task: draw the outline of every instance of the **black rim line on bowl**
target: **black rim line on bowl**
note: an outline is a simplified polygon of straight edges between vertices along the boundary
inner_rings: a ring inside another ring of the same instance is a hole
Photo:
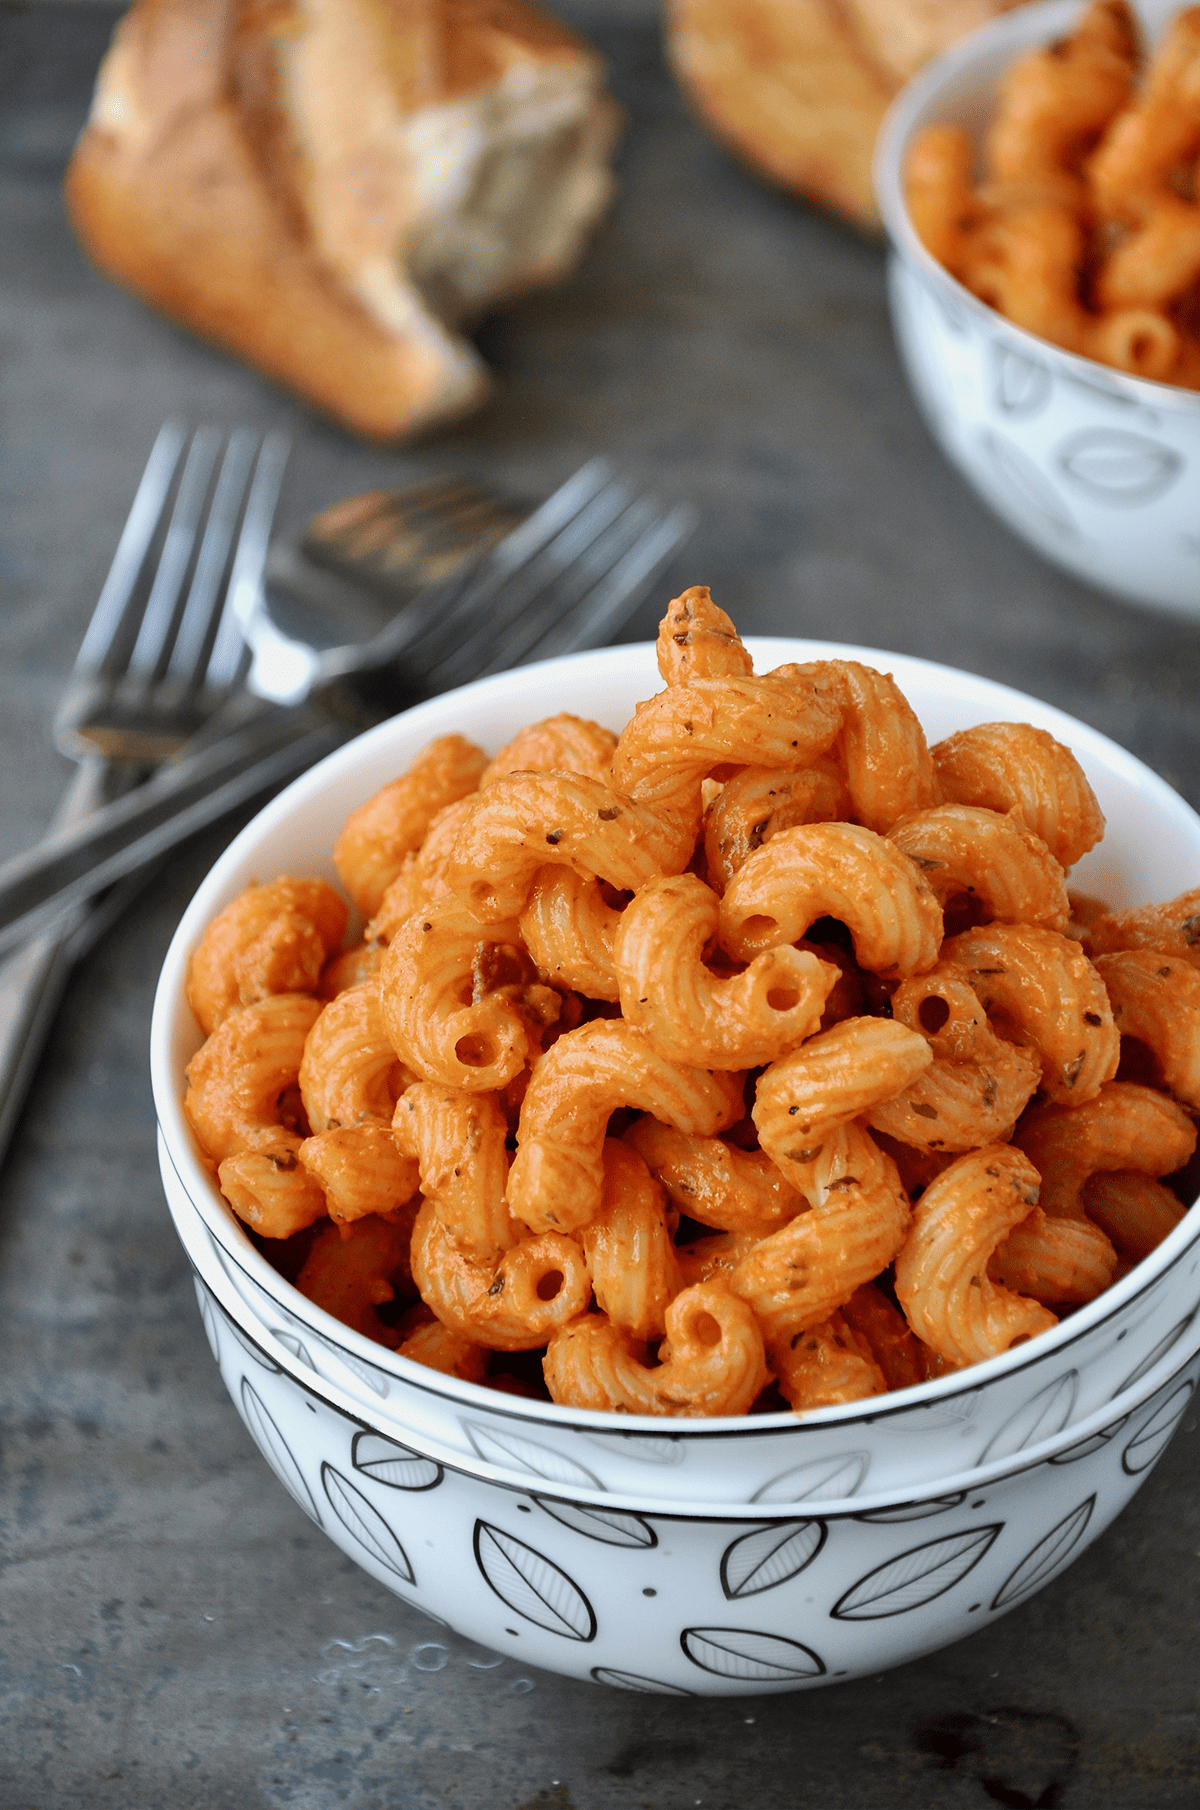
[[[461,1381],[454,1390],[426,1382],[422,1375],[410,1375],[407,1369],[393,1373],[384,1358],[436,1376],[440,1376],[386,1348],[360,1355],[354,1347],[345,1346],[347,1357],[367,1363],[426,1394],[461,1403],[464,1399],[458,1390],[472,1390],[465,1402],[487,1407],[498,1416],[536,1425],[546,1424],[586,1435],[631,1433],[678,1439],[725,1440],[753,1437],[764,1432],[801,1434],[805,1432],[863,1426],[935,1405],[948,1396],[976,1394],[992,1379],[986,1376],[966,1390],[953,1388],[954,1379],[967,1373],[962,1371],[901,1391],[888,1392],[897,1399],[894,1405],[871,1412],[846,1412],[851,1407],[820,1410],[798,1417],[793,1412],[735,1417],[714,1417],[710,1422],[689,1421],[686,1434],[676,1432],[659,1417],[622,1415],[616,1428],[598,1424],[600,1417],[582,1423],[565,1418],[573,1411],[561,1404],[530,1402],[527,1411],[495,1404],[506,1400],[502,1393]],[[312,1325],[312,1331],[337,1348],[339,1340],[308,1320],[315,1308],[343,1338],[350,1330],[294,1288],[255,1251],[280,1288],[288,1290],[303,1307],[299,1310],[281,1301],[280,1306],[294,1317]],[[1059,1356],[1095,1330],[1099,1324],[1092,1324],[1039,1352],[1034,1339],[1025,1347],[1035,1355],[1013,1364],[1007,1374],[1025,1373]],[[1200,1223],[1170,1260],[1121,1304],[1128,1308],[1172,1271],[1200,1240]],[[161,1145],[183,1193],[207,1229],[213,1230],[183,1179],[160,1124]],[[221,1239],[221,1249],[252,1285],[271,1293],[246,1266],[237,1252]],[[1200,1306],[1182,1316],[1179,1335],[1200,1310]],[[1198,1200],[1175,1231],[1179,1231],[1200,1204]],[[1011,1359],[1011,1351],[987,1362],[998,1363]],[[918,1391],[938,1389],[938,1394],[919,1395]],[[831,1418],[817,1419],[823,1413]]]
[[[938,284],[990,331],[998,327],[1012,337],[1025,355],[1044,362],[1047,352],[1067,361],[1072,379],[1092,391],[1101,390],[1114,401],[1187,416],[1200,412],[1200,393],[1184,387],[1134,375],[1071,351],[1016,324],[971,293],[927,250],[912,224],[903,193],[902,163],[912,137],[921,128],[916,116],[949,71],[966,76],[983,41],[1014,36],[1013,58],[1052,39],[1052,33],[1043,38],[1022,38],[1014,22],[1026,23],[1032,8],[1019,7],[992,20],[924,66],[899,92],[891,104],[880,129],[873,161],[873,187],[892,252]],[[1071,17],[1079,17],[1080,7],[1075,4]]]
[[[926,1493],[905,1494],[906,1484],[879,1495],[822,1499],[805,1497],[791,1502],[713,1502],[703,1510],[667,1499],[661,1504],[648,1498],[544,1480],[545,1486],[527,1476],[521,1480],[479,1459],[473,1467],[459,1454],[433,1453],[407,1443],[407,1438],[421,1439],[415,1432],[402,1439],[364,1418],[363,1408],[325,1376],[319,1380],[342,1399],[336,1402],[309,1380],[313,1372],[283,1346],[281,1354],[269,1349],[236,1318],[188,1253],[189,1266],[241,1335],[263,1353],[267,1368],[285,1376],[305,1393],[360,1428],[457,1476],[503,1488],[511,1494],[673,1522],[768,1523],[802,1520],[868,1520],[884,1510],[897,1510],[952,1496],[966,1497],[1053,1462],[1055,1456],[1090,1441],[1112,1424],[1115,1432],[1200,1355],[1200,1329],[1195,1332],[1187,1353],[1158,1381],[1147,1382],[1173,1358],[1170,1351],[1123,1395],[1137,1395],[1126,1407],[1119,1394],[1076,1425],[1065,1428],[1038,1445],[980,1467],[929,1480]],[[1195,1324],[1200,1310],[1189,1316]]]
[[[803,637],[773,637],[749,636],[745,643],[755,660],[780,656],[786,659],[862,657],[883,663],[889,671],[894,665],[911,666],[934,675],[973,679],[1016,709],[1032,701],[1051,718],[1064,739],[1071,745],[1071,731],[1082,729],[1105,749],[1112,767],[1129,769],[1128,778],[1142,788],[1149,782],[1173,808],[1181,809],[1194,818],[1198,815],[1176,791],[1117,742],[1089,724],[1052,705],[1005,684],[915,655],[898,654],[884,649]],[[848,1413],[846,1408],[816,1410],[801,1423],[791,1413],[754,1417],[753,1427],[745,1426],[745,1417],[726,1417],[727,1425],[709,1425],[701,1437],[746,1437],[760,1429],[783,1431],[810,1424],[816,1427],[839,1426],[880,1419],[915,1410],[954,1394],[975,1392],[992,1379],[987,1374],[968,1392],[955,1389],[953,1376],[914,1386],[913,1390],[894,1392],[908,1400],[868,1416]],[[232,859],[243,839],[251,836],[264,814],[285,815],[291,795],[332,763],[352,760],[361,743],[387,731],[390,724],[382,724],[329,756],[308,774],[301,775],[247,825],[221,857],[218,866]],[[1014,1361],[1012,1351],[972,1368],[984,1371],[987,1363],[1010,1366],[1013,1373],[1031,1368],[1086,1336],[1106,1315],[1098,1314],[1069,1336],[1062,1330],[1090,1312],[1093,1302],[1040,1338],[1049,1342],[1045,1349],[1038,1351],[1038,1341],[1030,1341],[1028,1349],[1037,1353],[1034,1358]],[[1200,1238],[1200,1224],[1181,1236],[1191,1214],[1200,1208],[1200,1196],[1162,1245],[1142,1263],[1153,1264],[1172,1239],[1179,1239],[1178,1249],[1170,1258],[1162,1261],[1137,1289],[1118,1299],[1120,1309],[1134,1303],[1145,1291],[1174,1268],[1180,1257]],[[164,1046],[169,1042],[167,1031],[178,1002],[167,1002],[161,974],[154,1005],[151,1033],[152,1046],[161,1040]],[[162,1109],[156,1112],[160,1147],[166,1150],[174,1173],[185,1196],[191,1202],[207,1226],[209,1222],[190,1186],[185,1182],[173,1153]],[[189,935],[186,927],[196,901],[191,900],[164,959],[163,975],[174,962],[185,968],[183,945]],[[494,690],[512,681],[513,674],[498,674],[472,682],[445,696],[463,698],[469,705],[472,694]],[[598,649],[541,663],[545,667],[598,665],[610,658],[615,649]],[[421,703],[391,719],[391,727],[402,719],[419,723],[427,716],[436,721],[446,703],[444,696]],[[659,1419],[646,1416],[621,1416],[622,1428],[663,1436]],[[655,643],[645,642],[620,650],[633,662],[639,661],[647,666],[648,675],[656,671],[653,655]],[[162,1103],[158,1101],[156,1088],[156,1108],[170,1105],[181,1139],[191,1141],[179,1100],[168,1095]],[[573,1425],[559,1417],[569,1411],[556,1404],[530,1404],[542,1410],[534,1419],[556,1425]],[[356,1354],[353,1345],[345,1348],[361,1362],[369,1363],[387,1373],[388,1368],[363,1338],[364,1353]],[[218,1239],[223,1249],[251,1281],[258,1281],[230,1248],[224,1238]],[[253,1255],[274,1280],[273,1284],[291,1288],[256,1250]],[[230,1223],[237,1224],[224,1202],[212,1203],[221,1213],[221,1230],[227,1230]],[[325,1316],[341,1338],[359,1336],[329,1316]],[[445,1396],[446,1390],[435,1390],[401,1372],[398,1379],[409,1381],[428,1392]],[[1114,1294],[1125,1288],[1139,1266],[1104,1295]],[[163,1069],[173,1073],[169,1050],[163,1047]],[[310,1314],[315,1305],[293,1290]],[[536,666],[519,669],[522,678],[534,675]],[[530,1416],[508,1409],[509,1417],[528,1420]],[[575,1424],[573,1430],[584,1432],[595,1430],[590,1424],[583,1426]],[[463,1383],[459,1387],[472,1391],[479,1386]],[[480,1388],[480,1401],[488,1399],[488,1393]],[[391,1359],[395,1355],[380,1347],[380,1351]],[[328,1334],[320,1334],[332,1343],[338,1342]],[[913,1400],[919,1390],[930,1392]],[[217,1227],[209,1226],[216,1237]],[[206,889],[207,878],[199,890]]]

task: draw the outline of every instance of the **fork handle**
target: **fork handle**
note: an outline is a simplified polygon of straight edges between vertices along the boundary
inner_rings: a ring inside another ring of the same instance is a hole
[[[83,822],[55,830],[43,843],[0,866],[0,956],[50,926],[98,892],[139,869],[197,831],[263,791],[290,778],[325,756],[354,732],[354,728],[305,705],[286,709],[258,705],[250,722],[242,722],[196,751],[173,761],[132,792],[97,810]]]
[[[0,963],[0,1163],[4,1159],[71,969],[80,952],[78,945],[89,915],[87,904],[80,904],[58,924]],[[56,830],[84,819],[102,805],[107,791],[107,764],[97,758],[81,763],[69,784],[55,818]]]

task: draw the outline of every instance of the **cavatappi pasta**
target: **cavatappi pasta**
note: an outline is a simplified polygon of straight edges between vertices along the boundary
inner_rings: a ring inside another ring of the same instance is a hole
[[[458,735],[440,738],[350,816],[334,858],[366,933],[344,949],[347,906],[326,881],[284,877],[248,889],[211,924],[192,960],[188,997],[207,1040],[188,1068],[187,1114],[226,1200],[301,1291],[360,1333],[458,1378],[590,1409],[687,1416],[814,1408],[870,1397],[989,1358],[1043,1332],[1147,1255],[1181,1218],[1200,1102],[1200,894],[1126,913],[1068,893],[1065,867],[1101,839],[1104,819],[1070,750],[1027,724],[982,724],[933,747],[891,677],[843,660],[756,673],[731,621],[698,586],[670,603],[657,643],[663,685],[619,734],[565,714],[531,726],[491,758]]]
[[[1197,317],[1200,235],[1196,156],[1200,145],[1200,6],[1184,7],[1172,18],[1150,57],[1143,59],[1137,14],[1125,0],[1094,0],[1067,35],[1018,58],[1002,76],[978,171],[975,144],[965,126],[944,124],[927,127],[913,139],[905,174],[907,204],[914,228],[928,250],[967,289],[1016,324],[1065,348],[1140,377],[1200,389],[1200,324]]]

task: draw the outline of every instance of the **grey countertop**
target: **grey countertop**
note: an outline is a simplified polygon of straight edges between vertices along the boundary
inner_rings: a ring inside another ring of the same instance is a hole
[[[793,1806],[1183,1810],[1200,1799],[1200,1450],[1194,1413],[1131,1508],[1073,1567],[1028,1604],[969,1641],[883,1676],[809,1695],[688,1703],[624,1695],[513,1667],[480,1670],[474,1649],[397,1602],[323,1539],[271,1478],[221,1388],[159,1188],[145,1045],[156,970],[187,898],[238,824],[229,822],[188,846],[76,972],[0,1184],[3,1562],[0,1580],[0,1809],[382,1810],[792,1810]],[[680,581],[707,581],[745,631],[825,635],[939,658],[1047,697],[1117,738],[1200,803],[1199,629],[1093,594],[1041,562],[975,501],[928,440],[895,362],[885,307],[882,250],[757,183],[700,132],[667,78],[649,0],[562,0],[611,60],[613,87],[629,113],[618,203],[571,281],[503,312],[477,335],[500,380],[496,400],[474,420],[394,453],[365,448],[111,287],[88,267],[63,220],[58,186],[116,10],[97,5],[0,8],[0,395],[3,411],[0,537],[0,856],[40,833],[69,773],[45,731],[155,431],[164,417],[286,425],[297,438],[284,519],[371,483],[463,468],[534,496],[600,449],[641,482],[702,507]],[[650,634],[656,608],[645,607],[630,634]]]

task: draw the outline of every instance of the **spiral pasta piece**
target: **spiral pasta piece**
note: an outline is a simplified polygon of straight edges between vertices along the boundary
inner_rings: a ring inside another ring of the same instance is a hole
[[[884,1376],[887,1389],[897,1390],[917,1385],[928,1378],[927,1358],[930,1354],[915,1337],[904,1316],[874,1283],[864,1283],[840,1309],[840,1316],[861,1343],[865,1343]]]
[[[702,1282],[718,1281],[732,1286],[734,1274],[740,1264],[757,1246],[766,1234],[759,1229],[749,1231],[729,1232],[700,1238],[676,1246],[676,1255],[684,1287]],[[808,1203],[802,1203],[802,1211]]]
[[[688,864],[695,838],[695,823],[681,825],[621,794],[600,780],[564,774],[521,773],[502,776],[475,799],[458,827],[455,850],[446,870],[447,887],[478,917],[490,922],[516,917],[526,905],[536,872],[546,864],[565,865],[587,876],[598,876],[620,890],[634,890],[662,872],[679,872]]]
[[[1040,1206],[1034,1209],[997,1249],[988,1266],[988,1274],[997,1284],[1050,1307],[1059,1309],[1084,1305],[1105,1291],[1114,1281],[1119,1263],[1114,1248],[1099,1226],[1084,1218],[1050,1217]]]
[[[418,1186],[417,1163],[398,1151],[388,1123],[367,1122],[322,1131],[302,1141],[297,1154],[300,1165],[322,1188],[329,1217],[340,1226],[370,1215],[387,1214],[410,1200]]]
[[[333,863],[344,886],[365,919],[373,917],[407,856],[420,847],[436,815],[447,805],[477,790],[488,756],[462,735],[441,735],[422,750],[406,773],[388,783],[348,816],[333,847]]]
[[[1200,143],[1200,21],[1193,7],[1179,11],[1163,33],[1134,102],[1122,111],[1089,159],[1088,176],[1105,211],[1114,218],[1139,218],[1167,186],[1176,166],[1195,155]]]
[[[369,943],[388,944],[400,928],[409,918],[451,894],[446,876],[457,849],[459,830],[475,803],[475,794],[470,794],[437,812],[418,851],[405,855],[399,871],[386,890],[375,914],[366,927],[365,936]]]
[[[306,1039],[298,1079],[306,1115],[313,1133],[374,1121],[387,1125],[399,1095],[414,1077],[397,1058],[386,1029],[376,980],[340,992],[317,1016]]]
[[[275,994],[312,992],[317,988],[326,961],[342,940],[349,914],[345,903],[327,882],[317,879],[297,879],[285,876],[268,884],[249,886],[209,924],[188,965],[187,1000],[206,1037],[235,1009]]]
[[[1101,267],[1096,280],[1096,297],[1105,310],[1128,310],[1143,313],[1165,307],[1178,298],[1200,275],[1200,208],[1169,191],[1153,200],[1138,228],[1117,244]],[[1177,352],[1179,337],[1171,330]]]
[[[870,1127],[924,1152],[972,1150],[984,1143],[1004,1142],[1041,1080],[1042,1060],[1037,1054],[996,1035],[983,1008],[955,961],[949,957],[926,974],[901,984],[892,997],[893,1020],[926,1037],[935,1060],[896,1096],[872,1108],[867,1115]]]
[[[767,1351],[769,1364],[781,1393],[797,1413],[869,1398],[886,1391],[888,1384],[866,1340],[861,1338],[840,1312],[822,1323],[771,1342]]]
[[[835,752],[845,777],[851,803],[850,815],[859,823],[880,834],[888,832],[898,819],[937,804],[940,794],[932,759],[920,721],[892,676],[853,661],[831,661],[788,670],[812,675],[841,711],[842,725]]]
[[[611,1323],[635,1339],[645,1341],[664,1334],[666,1308],[683,1287],[667,1217],[665,1193],[638,1154],[626,1144],[609,1139],[603,1150],[604,1181],[600,1209],[579,1234],[588,1262],[596,1303]]]
[[[322,1008],[320,1002],[306,994],[277,994],[233,1012],[214,1031],[188,1065],[184,1111],[201,1146],[217,1165],[222,1190],[238,1215],[266,1237],[280,1238],[311,1224],[326,1213],[323,1191],[297,1163],[302,1136],[289,1120],[299,1104],[298,1077],[306,1038]]]
[[[1106,988],[1119,1034],[1135,1038],[1152,1050],[1163,1086],[1185,1105],[1200,1110],[1200,971],[1191,964],[1141,948],[1096,957],[1095,966]]]
[[[500,778],[513,773],[528,771],[554,771],[587,776],[611,784],[612,759],[617,739],[615,733],[594,722],[565,712],[525,727],[493,758],[484,771],[479,785],[482,791]]]
[[[1116,1073],[1120,1055],[1119,1038],[1104,984],[1073,938],[1024,925],[993,925],[967,931],[945,943],[942,958],[956,965],[996,1025],[1014,1027],[1012,1040],[1030,1043],[1042,1062],[1042,1087],[1051,1101],[1087,1101]]]
[[[1138,1263],[1159,1245],[1182,1219],[1188,1211],[1172,1190],[1150,1176],[1134,1171],[1117,1171],[1093,1173],[1083,1185],[1082,1202],[1088,1218],[1104,1232],[1123,1260]]]
[[[805,674],[798,677],[756,676],[695,677],[686,684],[674,684],[639,706],[619,737],[613,765],[614,785],[629,797],[686,827],[690,853],[700,819],[702,779],[716,767],[729,763],[795,770],[805,767],[831,747],[841,723],[837,704]]]
[[[709,882],[717,892],[723,892],[751,854],[781,831],[811,822],[842,820],[850,815],[851,803],[842,774],[831,760],[821,759],[799,773],[748,766],[728,779],[706,814],[704,829],[705,858]]]
[[[520,1112],[517,1153],[509,1175],[508,1198],[512,1213],[535,1231],[573,1231],[587,1224],[599,1206],[603,1182],[602,1151],[608,1119],[619,1106],[632,1107],[696,1135],[711,1136],[742,1118],[744,1077],[672,1061],[661,1055],[639,1029],[617,1019],[593,1021],[561,1036],[536,1063]]]
[[[1039,1171],[1042,1181],[1040,1204],[1047,1215],[1080,1218],[1084,1215],[1083,1188],[1089,1177],[1101,1171],[1135,1170],[1155,1178],[1175,1172],[1187,1162],[1196,1147],[1196,1128],[1182,1108],[1156,1091],[1135,1083],[1107,1082],[1093,1100],[1076,1107],[1049,1105],[1036,1107],[1025,1115],[1013,1139]]]
[[[722,1284],[711,1281],[682,1290],[666,1312],[667,1340],[654,1367],[641,1362],[632,1338],[601,1315],[588,1315],[564,1327],[551,1338],[542,1367],[553,1400],[576,1407],[671,1417],[693,1417],[745,1414],[768,1380],[762,1336],[749,1309]]]
[[[536,871],[527,903],[519,919],[520,932],[540,974],[553,984],[575,990],[590,998],[616,1002],[620,995],[612,961],[613,941],[622,912],[605,899],[600,881],[562,866],[547,866]]]
[[[409,1358],[439,1372],[473,1383],[484,1383],[487,1378],[489,1352],[465,1337],[452,1331],[430,1315],[429,1321],[408,1334],[396,1347],[397,1355]]]
[[[969,805],[946,804],[896,822],[888,837],[922,870],[943,912],[951,899],[963,893],[978,901],[991,919],[1003,923],[1023,923],[1065,933],[1070,911],[1063,869],[1020,817]]]
[[[932,256],[954,275],[961,278],[971,228],[976,224],[979,210],[973,187],[975,147],[970,135],[960,125],[927,126],[915,135],[910,146],[905,176],[905,200],[916,233]]]
[[[328,961],[321,973],[317,994],[322,1001],[329,1002],[350,988],[377,981],[383,950],[378,944],[361,941]]]
[[[1026,1299],[997,1283],[987,1273],[993,1252],[1038,1204],[1039,1174],[1028,1158],[1010,1145],[990,1145],[958,1158],[927,1188],[914,1207],[912,1227],[895,1260],[895,1293],[916,1336],[955,1366],[985,1361],[1053,1326],[1057,1318],[1036,1300]]]
[[[420,1188],[446,1233],[477,1263],[492,1261],[518,1242],[519,1229],[513,1225],[504,1196],[508,1176],[507,1121],[496,1098],[423,1082],[408,1087],[396,1106],[391,1132],[399,1152],[418,1167]]]
[[[863,826],[827,823],[806,825],[781,832],[746,861],[727,888],[720,905],[720,941],[736,959],[749,961],[764,950],[799,941],[818,918],[833,917],[845,924],[852,935],[858,964],[869,971],[901,978],[934,966],[942,936],[942,915],[926,879],[894,845]]]
[[[1086,150],[1130,97],[1136,65],[1137,47],[1136,30],[1124,0],[1101,0],[1087,9],[1074,31],[1048,47],[1035,49],[1013,63],[1001,79],[999,109],[988,135],[988,151],[996,174],[1003,181],[1040,181],[1048,170],[1072,171],[1081,150]]]
[[[1200,968],[1200,891],[1200,887],[1190,889],[1167,903],[1119,912],[1103,912],[1087,924],[1083,945],[1091,957],[1132,949],[1150,949]]]
[[[840,1127],[896,1095],[933,1062],[933,1054],[925,1037],[892,1020],[861,1017],[843,1021],[769,1066],[759,1079],[752,1115],[761,1144],[789,1180],[803,1191],[803,1183],[795,1177],[816,1159],[824,1142]]]
[[[734,1269],[733,1288],[751,1306],[768,1339],[774,1341],[821,1323],[845,1304],[860,1286],[878,1276],[895,1257],[909,1228],[911,1209],[894,1164],[859,1125],[849,1122],[833,1134],[811,1164],[787,1163],[787,1173],[808,1200],[810,1207],[752,1249]]]
[[[432,1202],[424,1202],[412,1233],[411,1255],[413,1275],[422,1298],[445,1326],[473,1343],[498,1350],[528,1350],[544,1346],[555,1330],[584,1312],[591,1296],[591,1284],[584,1252],[575,1240],[552,1231],[524,1239],[503,1254],[498,1263],[476,1260],[445,1229]]]
[[[396,1221],[373,1216],[343,1230],[331,1225],[318,1232],[296,1281],[297,1290],[351,1329],[390,1347],[397,1343],[395,1332],[379,1318],[378,1308],[394,1299],[398,1288],[404,1293],[411,1292],[412,1280],[407,1254],[413,1221],[405,1216]]]
[[[934,746],[932,755],[945,801],[974,805],[1002,813],[1016,811],[1064,869],[1072,867],[1103,836],[1104,818],[1091,787],[1074,753],[1045,731],[1028,724],[998,723],[981,725],[954,734]]]
[[[673,1059],[723,1069],[743,1069],[765,1063],[799,1045],[819,1028],[826,998],[839,978],[839,971],[810,953],[784,945],[759,954],[742,973],[720,979],[703,961],[704,950],[715,941],[719,922],[719,900],[693,873],[655,880],[639,891],[620,917],[613,940],[613,961],[624,1020],[642,1029],[657,1049]]]
[[[718,1230],[764,1236],[799,1212],[806,1204],[763,1150],[744,1151],[717,1138],[693,1136],[645,1115],[624,1133],[624,1142],[634,1148],[678,1209],[701,1224]]]
[[[660,622],[656,647],[658,669],[667,686],[690,684],[694,679],[749,676],[753,664],[730,617],[715,605],[708,586],[692,586],[670,602]]]
[[[531,1032],[531,1012],[550,1023],[558,1016],[559,996],[540,986],[530,995],[536,976],[521,946],[519,928],[515,921],[483,924],[454,900],[446,898],[408,920],[394,936],[385,953],[379,983],[382,1016],[392,1047],[407,1067],[424,1080],[479,1093],[496,1091],[520,1073],[539,1044]]]

